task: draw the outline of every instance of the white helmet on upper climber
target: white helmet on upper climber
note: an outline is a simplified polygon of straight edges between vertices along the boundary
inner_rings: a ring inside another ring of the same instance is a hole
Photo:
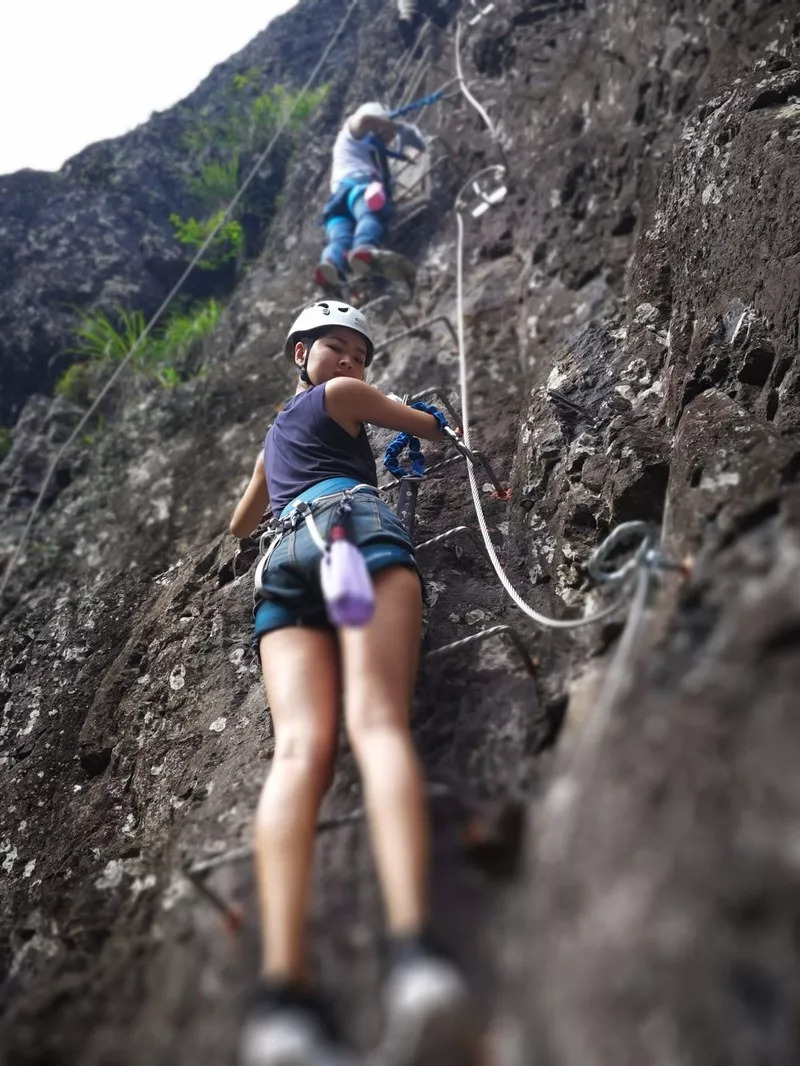
[[[391,120],[389,109],[379,102],[368,102],[361,105],[354,113],[352,117],[357,121],[362,118],[367,117],[373,117]]]
[[[366,367],[372,362],[374,346],[372,336],[365,317],[358,309],[340,301],[322,299],[304,308],[290,328],[284,347],[285,356],[293,361],[295,344],[304,336],[317,330],[334,326],[340,326],[352,329],[364,337],[367,347]]]

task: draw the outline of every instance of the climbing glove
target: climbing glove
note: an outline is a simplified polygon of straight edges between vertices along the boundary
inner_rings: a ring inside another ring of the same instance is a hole
[[[396,123],[398,131],[398,149],[402,154],[408,148],[413,148],[419,151],[425,151],[427,147],[427,143],[424,136],[421,132],[415,125],[408,123]]]

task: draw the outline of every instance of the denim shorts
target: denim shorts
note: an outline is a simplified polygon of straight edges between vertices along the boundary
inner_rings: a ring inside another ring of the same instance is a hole
[[[261,589],[257,590],[254,611],[254,643],[257,647],[259,638],[270,631],[290,626],[332,628],[327,616],[320,583],[321,552],[313,541],[305,522],[300,520],[296,528],[283,536],[273,551],[263,571]],[[391,566],[400,565],[418,572],[411,543],[405,528],[390,507],[373,490],[362,489],[352,495],[351,533],[363,556],[371,574]],[[314,507],[314,518],[322,538],[327,540],[341,494]]]

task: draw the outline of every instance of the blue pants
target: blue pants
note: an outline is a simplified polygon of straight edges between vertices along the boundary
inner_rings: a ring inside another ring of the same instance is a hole
[[[364,202],[364,191],[367,186],[355,186],[347,198],[348,214],[338,214],[326,221],[325,228],[327,243],[322,254],[322,260],[331,260],[342,274],[348,273],[346,254],[351,248],[365,246],[376,247],[380,245],[386,225],[386,220],[384,212],[377,213],[370,210]]]

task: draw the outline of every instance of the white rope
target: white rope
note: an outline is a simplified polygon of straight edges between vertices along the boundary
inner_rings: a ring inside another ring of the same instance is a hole
[[[587,617],[572,620],[556,619],[541,614],[524,601],[511,582],[500,563],[488,531],[479,489],[472,463],[466,462],[467,470],[474,507],[487,554],[499,580],[512,600],[527,616],[540,625],[548,628],[565,630],[578,628],[599,622],[617,612],[626,600],[619,599],[608,607]],[[464,444],[470,448],[469,427],[469,405],[463,303],[463,220],[457,197],[455,211],[458,229],[456,264],[457,304],[457,326],[462,427]]]
[[[78,437],[144,341],[148,337],[231,214],[269,155],[290,121],[303,97],[314,83],[322,67],[359,1],[351,0],[334,34],[291,108],[282,119],[269,143],[259,156],[242,184],[209,234],[130,350],[120,363],[61,448],[49,467],[21,537],[7,566],[0,587],[0,600],[6,591],[11,577],[29,537],[34,522],[40,511],[47,490],[61,460]]]
[[[483,107],[471,93],[464,78],[461,64],[460,51],[460,41],[461,23],[459,19],[456,25],[455,46],[455,59],[457,76],[460,90],[469,103],[472,105],[482,118],[493,140],[497,140],[497,131],[488,114]]]

